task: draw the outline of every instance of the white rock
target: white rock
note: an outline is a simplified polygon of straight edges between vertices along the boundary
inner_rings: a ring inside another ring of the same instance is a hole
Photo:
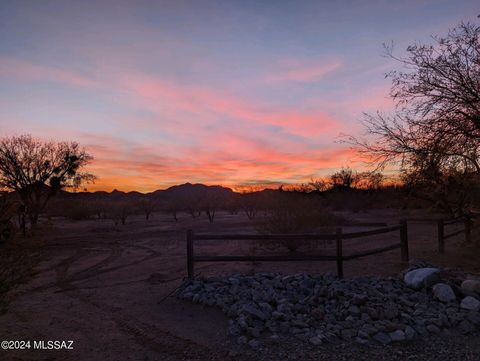
[[[409,287],[415,289],[420,289],[423,287],[428,287],[434,283],[439,278],[438,275],[440,271],[438,268],[420,268],[411,271],[405,274],[404,279],[405,284]]]
[[[480,295],[480,281],[478,280],[466,280],[462,282],[461,286],[461,290],[464,295],[468,296],[472,296],[477,294]]]
[[[434,298],[435,298],[442,302],[447,303],[456,300],[456,298],[455,294],[453,290],[448,284],[442,283],[438,283],[434,285],[432,289]]]
[[[472,311],[479,311],[480,309],[480,301],[479,301],[475,298],[470,296],[466,296],[462,301],[460,305],[461,308],[464,309]]]

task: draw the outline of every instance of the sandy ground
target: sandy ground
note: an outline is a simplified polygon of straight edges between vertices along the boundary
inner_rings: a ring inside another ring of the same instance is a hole
[[[8,312],[0,317],[0,340],[31,340],[30,350],[0,350],[0,360],[222,360],[227,358],[229,340],[226,335],[227,319],[219,310],[185,303],[171,296],[186,275],[185,231],[192,228],[197,232],[222,233],[242,233],[254,231],[251,223],[245,216],[220,213],[211,225],[206,218],[195,219],[183,214],[177,223],[169,215],[157,214],[148,222],[141,217],[130,218],[125,226],[116,226],[109,220],[67,221],[60,219],[52,220],[53,225],[43,229],[42,261],[36,266],[34,278],[13,290]],[[445,256],[436,252],[436,230],[433,224],[409,223],[410,257],[430,261],[437,265],[463,269],[469,272],[480,273],[477,248],[463,245],[463,235],[447,241]],[[195,269],[198,275],[207,276],[241,272],[280,271],[286,273],[335,271],[335,264],[330,262],[304,263],[264,263],[197,264]],[[402,269],[399,249],[385,253],[345,263],[345,276],[368,275],[393,275]],[[198,247],[198,253],[221,254],[261,253],[266,251],[257,245],[235,242],[206,241]],[[348,253],[398,241],[398,232],[381,236],[345,241],[344,252]],[[354,214],[355,219],[363,221],[378,221],[396,225],[401,216],[395,212],[373,212]],[[33,341],[73,340],[73,350],[33,350]],[[333,244],[320,243],[315,252],[333,255]],[[345,232],[359,229],[349,227]]]

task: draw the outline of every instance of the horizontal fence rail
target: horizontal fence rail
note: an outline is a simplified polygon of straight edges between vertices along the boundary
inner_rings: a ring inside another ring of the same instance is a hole
[[[191,230],[187,230],[187,269],[188,277],[194,279],[194,262],[253,262],[258,261],[265,262],[304,261],[336,261],[337,267],[337,274],[340,278],[343,277],[343,262],[346,261],[389,251],[400,248],[401,252],[401,262],[408,262],[408,241],[407,222],[403,220],[400,225],[384,227],[368,231],[343,233],[342,228],[337,228],[336,234],[296,234],[274,235],[232,234],[196,234]],[[300,241],[307,240],[317,241],[328,240],[335,240],[335,255],[303,255],[299,254],[281,255],[262,256],[230,255],[214,256],[202,255],[195,255],[194,248],[194,242],[201,240],[236,240],[241,241],[262,240],[266,241],[271,240],[296,240]],[[392,232],[400,230],[400,242],[390,245],[374,249],[346,255],[343,252],[343,240],[364,237]]]
[[[437,221],[437,228],[438,250],[439,253],[445,253],[445,240],[453,237],[463,233],[465,234],[465,243],[471,243],[471,232],[473,215],[467,215],[447,220],[439,219]],[[445,226],[450,225],[459,224],[463,222],[463,228],[459,230],[451,232],[452,233],[445,234]]]

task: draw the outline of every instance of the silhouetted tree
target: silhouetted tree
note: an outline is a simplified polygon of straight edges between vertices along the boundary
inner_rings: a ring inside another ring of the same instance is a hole
[[[312,189],[319,192],[323,192],[329,189],[331,185],[327,180],[323,179],[311,179],[311,180],[308,184],[311,188]]]
[[[207,216],[210,223],[213,223],[217,209],[226,203],[226,198],[221,194],[220,194],[214,190],[210,189],[206,189],[201,196],[200,204],[202,209]]]
[[[178,222],[178,213],[180,210],[180,208],[178,200],[173,198],[166,201],[164,205],[164,209],[167,213],[171,213],[173,218],[175,222]]]
[[[255,218],[258,211],[259,205],[259,199],[258,192],[246,192],[241,195],[240,203],[248,219],[250,219],[250,220]]]
[[[114,223],[116,225],[120,224],[125,225],[128,217],[133,214],[133,208],[131,203],[127,201],[121,200],[117,200],[110,203],[108,211],[108,216]]]
[[[445,37],[434,36],[434,45],[417,44],[409,46],[405,57],[397,57],[393,55],[392,46],[386,46],[386,54],[400,63],[405,70],[391,72],[386,75],[392,79],[391,97],[397,102],[397,111],[392,115],[379,113],[372,115],[366,114],[364,120],[368,136],[373,136],[373,140],[350,137],[348,141],[356,145],[359,150],[367,154],[381,167],[389,163],[399,164],[409,182],[420,181],[424,187],[428,183],[426,189],[443,188],[447,191],[446,183],[453,185],[448,179],[456,178],[455,185],[465,185],[473,178],[478,178],[480,171],[479,155],[480,149],[480,27],[470,23],[463,23],[451,30]]]
[[[155,201],[150,199],[148,199],[146,198],[138,202],[138,206],[143,212],[147,221],[149,221],[151,214],[153,213],[157,206]]]
[[[341,170],[334,173],[330,177],[333,187],[342,188],[347,188],[347,189],[355,187],[360,178],[357,172],[349,168],[342,168]]]
[[[35,226],[38,220],[39,215],[46,205],[49,199],[62,189],[67,187],[76,188],[83,182],[94,181],[94,175],[82,171],[83,167],[93,159],[90,155],[75,142],[45,142],[35,139],[29,135],[19,136],[7,137],[0,139],[0,186],[17,192],[25,206],[31,225]]]
[[[358,178],[357,185],[360,189],[361,188],[371,191],[372,191],[380,189],[383,183],[384,177],[382,173],[377,171],[373,171],[369,172],[364,172],[358,173]]]

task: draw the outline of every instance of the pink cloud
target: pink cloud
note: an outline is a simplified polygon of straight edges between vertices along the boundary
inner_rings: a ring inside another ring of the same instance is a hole
[[[294,60],[289,60],[283,61],[275,68],[274,73],[267,77],[267,81],[286,81],[306,83],[318,81],[326,75],[333,72],[341,67],[342,61],[337,59],[335,60],[319,60],[314,62],[310,61]]]
[[[64,83],[74,86],[83,87],[89,87],[98,86],[97,82],[82,75],[74,72],[48,66],[43,66],[17,59],[6,57],[0,57],[0,76],[5,77],[13,77],[16,79],[21,79],[29,81],[33,80],[52,81]]]
[[[332,117],[320,111],[314,112],[304,112],[288,109],[280,111],[267,109],[258,104],[230,95],[227,91],[213,90],[209,88],[196,86],[181,86],[165,82],[159,79],[154,79],[139,75],[125,77],[121,81],[122,87],[136,95],[141,100],[142,105],[155,112],[163,112],[173,106],[196,115],[219,116],[224,116],[259,125],[269,125],[278,126],[293,134],[308,137],[340,132],[341,123]]]

